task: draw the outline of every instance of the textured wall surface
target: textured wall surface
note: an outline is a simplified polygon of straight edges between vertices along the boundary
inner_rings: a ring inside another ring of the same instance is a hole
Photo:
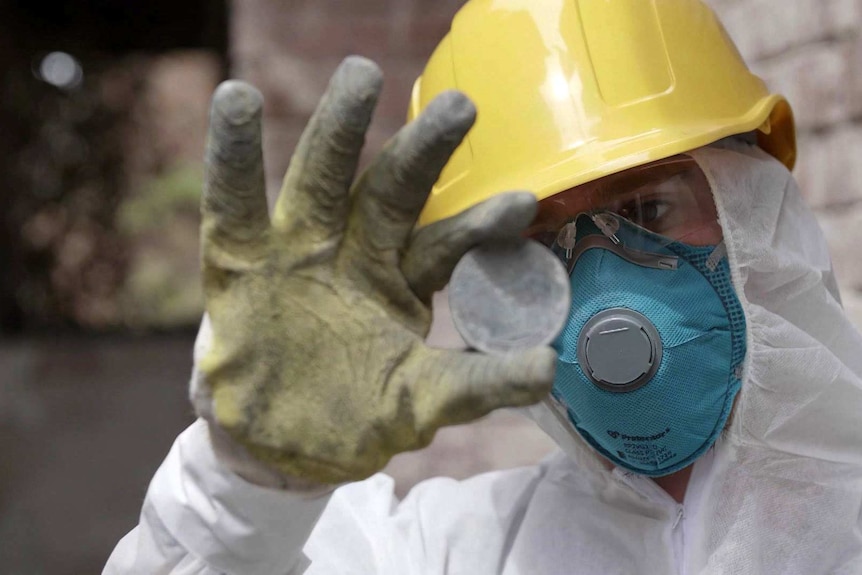
[[[385,77],[384,91],[368,138],[367,151],[375,150],[403,124],[413,83],[436,44],[448,30],[451,19],[461,4],[462,0],[352,0],[348,2],[333,0],[270,2],[263,0],[234,0],[232,5],[231,38],[232,75],[253,82],[266,97],[265,120],[265,141],[268,180],[271,194],[277,191],[291,153],[307,120],[325,89],[329,77],[341,60],[349,54],[359,54],[375,60],[383,69]]]
[[[859,32],[862,24],[862,3],[858,0],[709,0],[753,70],[765,79],[770,88],[785,95],[794,109],[799,137],[799,158],[795,175],[808,202],[815,209],[830,246],[845,305],[858,326],[862,326],[862,258],[859,247],[862,243],[862,114],[862,36]]]

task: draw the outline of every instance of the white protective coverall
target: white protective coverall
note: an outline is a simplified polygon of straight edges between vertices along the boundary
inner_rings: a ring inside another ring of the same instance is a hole
[[[181,435],[151,483],[138,526],[117,545],[104,574],[145,573],[267,575],[291,573],[576,575],[621,574],[849,575],[862,573],[862,341],[841,308],[824,237],[786,168],[759,149],[739,143],[693,152],[713,187],[734,281],[747,318],[748,354],[740,397],[725,435],[695,466],[684,503],[679,505],[649,479],[618,469],[608,470],[549,401],[528,411],[563,449],[535,467],[487,473],[465,481],[437,478],[419,484],[400,504],[393,494],[393,480],[382,474],[340,488],[330,496],[312,496],[268,490],[245,483],[218,464],[209,445],[206,425],[199,421]]]

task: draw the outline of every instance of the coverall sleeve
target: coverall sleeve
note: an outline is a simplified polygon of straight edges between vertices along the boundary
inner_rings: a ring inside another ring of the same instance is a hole
[[[304,572],[309,564],[302,549],[331,495],[314,496],[262,488],[244,481],[218,462],[210,444],[206,422],[198,420],[180,435],[150,484],[141,513],[139,525],[119,542],[103,571],[103,575],[137,574],[210,575],[292,575]]]

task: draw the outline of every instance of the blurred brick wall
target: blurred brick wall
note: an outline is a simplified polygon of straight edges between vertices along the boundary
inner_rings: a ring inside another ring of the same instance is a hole
[[[127,165],[128,188],[135,189],[144,184],[153,174],[177,164],[201,164],[208,123],[208,110],[209,98],[222,76],[223,62],[219,54],[211,50],[197,49],[178,49],[155,55],[137,55],[137,68],[125,66],[141,75],[139,92],[133,95],[123,94],[116,96],[131,101],[131,124],[127,129],[127,147],[124,151]]]
[[[294,146],[337,64],[347,55],[358,54],[374,59],[382,68],[385,76],[384,90],[365,149],[373,152],[404,123],[412,86],[436,44],[448,30],[452,18],[464,0],[299,0],[280,2],[261,0],[232,0],[231,41],[232,75],[249,81],[262,90],[266,100],[264,118],[268,187],[271,195],[276,192]]]
[[[817,214],[830,245],[845,305],[858,326],[862,326],[862,208],[862,47],[862,0],[709,0],[753,70],[764,79],[772,89],[785,95],[795,110],[799,139],[799,158],[795,173],[804,195]]]

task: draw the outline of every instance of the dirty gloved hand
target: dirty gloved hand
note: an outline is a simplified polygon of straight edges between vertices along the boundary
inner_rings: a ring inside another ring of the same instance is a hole
[[[549,347],[492,357],[474,352],[431,349],[423,343],[431,321],[431,294],[444,286],[461,255],[480,242],[518,236],[535,215],[535,197],[523,192],[500,195],[463,213],[414,232],[414,226],[433,182],[474,121],[475,109],[467,97],[455,92],[441,94],[416,121],[401,130],[358,178],[354,178],[364,138],[381,87],[381,72],[372,62],[352,56],[342,63],[297,146],[271,218],[267,212],[261,145],[261,95],[252,87],[237,81],[222,84],[214,95],[208,144],[202,230],[203,270],[207,317],[204,355],[197,363],[191,393],[197,412],[209,421],[215,450],[236,472],[257,483],[275,486],[334,484],[365,478],[384,467],[394,454],[427,446],[440,426],[469,422],[501,407],[534,404],[550,391],[556,355]]]

